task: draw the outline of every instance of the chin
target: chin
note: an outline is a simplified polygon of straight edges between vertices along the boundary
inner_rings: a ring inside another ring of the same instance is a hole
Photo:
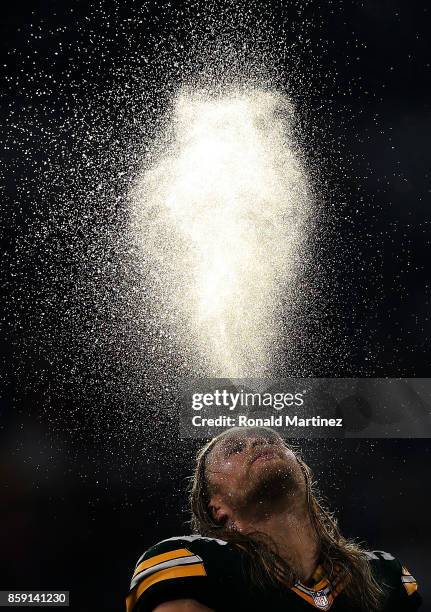
[[[251,472],[253,472],[257,475],[258,474],[263,477],[267,474],[278,474],[282,477],[289,472],[289,467],[284,459],[280,457],[275,456],[270,458],[263,459],[259,459],[252,463],[251,468]]]
[[[272,459],[262,463],[259,467],[259,473],[261,481],[278,481],[279,484],[293,480],[291,471],[284,461],[280,459]]]
[[[254,472],[251,476],[249,491],[247,496],[250,500],[265,500],[276,499],[281,496],[285,496],[294,492],[298,489],[298,484],[289,466],[281,459],[276,458],[264,462],[260,462],[260,465],[254,465]]]

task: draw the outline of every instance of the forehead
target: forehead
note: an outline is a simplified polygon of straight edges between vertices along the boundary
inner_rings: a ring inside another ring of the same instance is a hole
[[[277,442],[284,443],[280,435],[272,429],[262,427],[256,427],[254,428],[233,428],[222,434],[215,442],[208,454],[208,456],[214,454],[228,447],[233,443],[239,442],[251,438],[261,439],[273,442]]]

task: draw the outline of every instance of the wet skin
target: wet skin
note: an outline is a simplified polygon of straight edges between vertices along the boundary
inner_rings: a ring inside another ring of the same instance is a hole
[[[226,519],[226,515],[243,514],[251,506],[275,503],[283,498],[287,503],[289,497],[305,494],[305,482],[304,475],[295,453],[285,445],[282,439],[276,432],[262,428],[253,428],[248,430],[236,429],[231,430],[220,439],[210,451],[206,463],[206,473],[212,495],[211,502],[215,515],[221,522]]]

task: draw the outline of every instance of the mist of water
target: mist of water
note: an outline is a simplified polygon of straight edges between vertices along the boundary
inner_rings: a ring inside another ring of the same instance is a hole
[[[290,341],[281,335],[281,322],[287,307],[293,313],[301,301],[298,278],[306,258],[306,246],[313,206],[311,189],[302,155],[294,136],[295,111],[288,98],[280,93],[250,88],[242,88],[222,94],[205,91],[182,90],[177,96],[163,132],[154,147],[152,163],[143,162],[142,170],[130,194],[131,225],[138,249],[148,292],[154,296],[160,321],[164,321],[179,345],[192,357],[193,369],[210,376],[230,377],[263,376],[271,372],[280,342]]]

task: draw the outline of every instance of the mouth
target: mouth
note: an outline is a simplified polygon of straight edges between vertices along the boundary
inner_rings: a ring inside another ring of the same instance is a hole
[[[278,454],[274,449],[270,448],[264,448],[254,453],[253,458],[252,456],[251,464],[253,464],[257,462],[263,462],[268,461],[272,459],[278,458]]]

